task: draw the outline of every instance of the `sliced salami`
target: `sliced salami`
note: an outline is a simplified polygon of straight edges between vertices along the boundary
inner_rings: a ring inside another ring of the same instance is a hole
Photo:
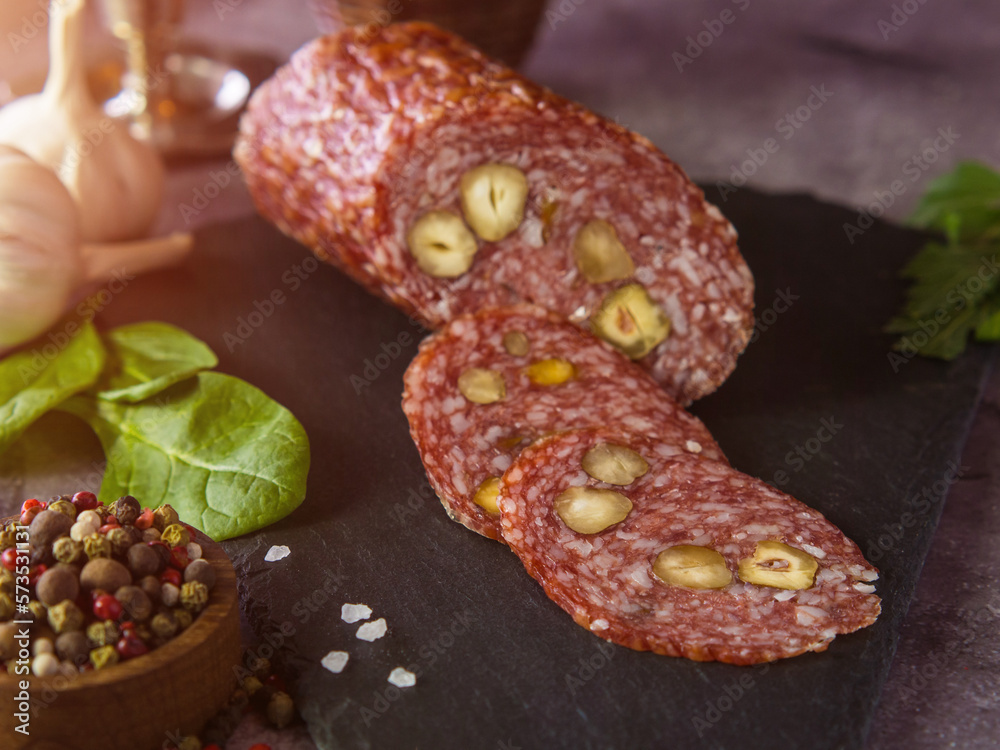
[[[854,543],[817,511],[722,462],[674,453],[656,440],[598,428],[551,435],[526,448],[503,476],[498,499],[503,537],[554,601],[579,624],[604,639],[632,648],[693,659],[753,664],[826,649],[835,636],[871,625],[880,613],[880,602],[871,583],[879,576]]]
[[[489,59],[458,37],[424,23],[391,24],[374,34],[354,28],[309,43],[256,92],[242,123],[235,154],[260,213],[373,291],[435,328],[462,313],[519,302],[539,304],[608,340],[638,362],[684,404],[711,392],[730,374],[752,328],[753,279],[736,246],[736,232],[682,170],[644,138],[561,97]]]
[[[724,462],[723,454],[703,424],[680,407],[647,374],[608,345],[553,314],[535,306],[522,305],[461,316],[424,341],[404,377],[403,409],[431,484],[451,517],[482,535],[498,540],[501,532],[493,500],[500,477],[523,447],[541,436],[572,428],[608,425],[622,431],[654,436],[665,455],[698,453]]]

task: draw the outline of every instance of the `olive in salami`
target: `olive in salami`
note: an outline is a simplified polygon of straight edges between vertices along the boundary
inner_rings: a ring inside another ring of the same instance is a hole
[[[879,576],[852,541],[817,511],[726,464],[702,457],[678,455],[653,438],[625,435],[613,429],[592,428],[549,436],[524,449],[505,473],[498,488],[497,503],[503,537],[553,601],[597,636],[630,648],[692,659],[754,664],[826,649],[835,637],[873,624],[881,610],[872,582]]]
[[[522,77],[454,35],[422,22],[390,24],[373,35],[350,28],[311,42],[256,91],[242,120],[235,155],[260,213],[377,294],[435,328],[462,313],[521,302],[538,304],[592,331],[637,362],[683,404],[713,391],[730,373],[752,330],[753,278],[737,248],[735,230],[678,167],[646,139]]]
[[[496,499],[499,479],[523,446],[544,435],[573,428],[608,425],[627,432],[649,435],[660,441],[660,454],[699,454],[725,462],[723,454],[703,424],[680,407],[646,373],[603,342],[552,313],[530,304],[460,316],[424,341],[404,377],[403,408],[430,482],[451,517],[478,533],[497,540],[501,534]],[[637,468],[615,458],[609,459],[625,475]]]

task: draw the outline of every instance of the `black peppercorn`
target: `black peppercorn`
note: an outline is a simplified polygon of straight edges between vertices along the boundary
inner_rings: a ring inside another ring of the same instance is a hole
[[[142,511],[139,503],[134,497],[127,495],[120,498],[112,504],[112,511],[122,526],[134,524],[136,520]]]

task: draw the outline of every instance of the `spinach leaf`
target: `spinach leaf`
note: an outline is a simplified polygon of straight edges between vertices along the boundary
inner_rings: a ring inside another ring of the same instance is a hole
[[[300,504],[305,496],[309,460],[309,441],[301,424],[290,412],[256,388],[236,378],[209,371],[177,385],[155,398],[135,405],[111,402],[88,395],[72,397],[59,408],[86,420],[100,437],[108,462],[98,499],[106,503],[126,494],[135,495],[148,507],[169,501],[184,520],[218,540],[244,534],[281,519]]]
[[[104,337],[109,353],[109,358],[103,375],[95,388],[99,397],[106,400],[135,403],[154,396],[169,387],[202,371],[214,368],[218,363],[216,356],[206,344],[182,330],[162,322],[147,322],[119,327],[108,332]]]
[[[88,388],[97,380],[105,360],[105,351],[97,332],[90,322],[78,323],[71,318],[60,331],[57,337],[51,337],[47,344],[16,353],[0,361],[0,453],[5,450],[37,419],[69,397]],[[65,336],[65,344],[60,340]]]

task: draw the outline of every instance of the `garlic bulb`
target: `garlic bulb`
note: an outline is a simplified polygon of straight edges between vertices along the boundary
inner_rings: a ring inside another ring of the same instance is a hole
[[[180,234],[158,239],[124,243],[81,245],[79,208],[73,198],[54,172],[17,149],[0,145],[0,353],[33,339],[55,324],[80,295],[93,285],[103,283],[115,272],[134,275],[179,261],[191,250],[192,242],[190,234]]]
[[[54,173],[15,149],[0,145],[0,350],[29,340],[43,333],[61,316],[74,289],[84,272],[79,249],[80,232],[77,208],[72,197]]]
[[[159,209],[163,195],[164,167],[157,153],[148,145],[130,135],[127,122],[106,115],[87,87],[83,57],[85,0],[52,0],[50,7],[50,70],[42,92],[16,100],[0,110],[0,142],[17,147],[36,160],[56,171],[80,207],[82,237],[84,241],[106,242],[141,237],[148,231]]]

